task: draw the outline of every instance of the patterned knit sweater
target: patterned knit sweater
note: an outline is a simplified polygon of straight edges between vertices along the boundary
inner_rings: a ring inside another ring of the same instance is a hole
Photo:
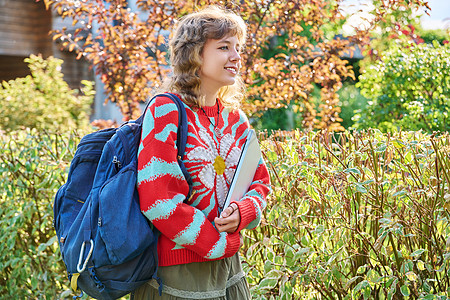
[[[149,107],[145,115],[142,131],[141,143],[138,152],[138,188],[141,209],[144,214],[161,233],[158,243],[159,266],[164,266],[221,259],[232,256],[238,251],[240,242],[239,231],[245,228],[252,229],[259,224],[262,210],[266,205],[265,199],[270,190],[268,171],[263,161],[261,160],[249,190],[240,201],[236,201],[241,217],[239,227],[235,233],[218,232],[213,222],[220,212],[239,158],[240,153],[249,129],[248,120],[240,110],[233,111],[220,106],[220,118],[217,124],[217,107],[204,107],[205,113],[201,110],[194,111],[185,105],[188,122],[188,135],[185,154],[183,161],[192,178],[194,195],[185,202],[189,187],[177,162],[176,140],[177,136],[178,110],[174,102],[167,97],[157,97]],[[211,122],[214,118],[216,125],[215,131]]]

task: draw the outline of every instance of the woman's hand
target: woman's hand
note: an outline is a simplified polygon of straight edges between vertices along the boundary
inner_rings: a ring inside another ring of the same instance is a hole
[[[234,233],[237,229],[239,227],[240,221],[240,214],[239,209],[236,203],[233,203],[229,206],[221,213],[220,218],[218,217],[215,218],[214,222],[219,232],[221,232]]]

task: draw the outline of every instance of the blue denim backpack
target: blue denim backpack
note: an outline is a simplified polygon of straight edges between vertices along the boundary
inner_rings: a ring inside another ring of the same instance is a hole
[[[187,116],[182,102],[176,95],[167,93],[156,96],[148,103],[143,115],[135,121],[126,122],[118,128],[105,129],[86,135],[79,143],[70,167],[67,181],[57,192],[54,203],[54,224],[63,260],[66,266],[73,291],[79,288],[90,296],[99,299],[116,299],[129,293],[152,278],[157,279],[160,285],[160,294],[162,289],[161,280],[156,276],[157,268],[157,257],[156,246],[159,233],[151,225],[145,216],[141,213],[137,188],[137,153],[140,142],[143,118],[149,104],[155,97],[162,96],[170,98],[177,106],[179,113],[179,123],[177,135],[178,162],[189,185],[189,195],[192,190],[192,181],[181,159],[184,155],[187,136]]]

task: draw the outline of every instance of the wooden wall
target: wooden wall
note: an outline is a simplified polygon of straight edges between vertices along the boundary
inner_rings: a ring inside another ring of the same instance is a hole
[[[0,0],[0,55],[28,56],[32,53],[41,53],[46,56],[50,54],[51,48],[51,39],[48,33],[51,29],[51,13],[45,10],[45,5],[41,2],[37,2],[30,0]]]
[[[0,84],[3,80],[7,81],[19,77],[24,77],[30,73],[28,68],[24,61],[25,57],[23,56],[12,56],[0,55]]]
[[[62,20],[45,9],[44,1],[37,2],[34,0],[0,0],[0,81],[14,79],[18,77],[24,77],[30,73],[28,67],[22,60],[32,54],[42,54],[43,57],[53,56],[64,60],[62,71],[65,79],[72,88],[80,88],[80,81],[84,79],[93,80],[93,73],[89,68],[87,62],[74,59],[76,55],[60,49],[60,45],[53,42],[49,34],[50,30],[60,28],[64,26],[70,27],[70,22],[67,20]]]

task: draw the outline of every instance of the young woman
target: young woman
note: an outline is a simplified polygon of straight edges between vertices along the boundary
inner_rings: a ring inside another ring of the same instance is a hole
[[[162,298],[158,293],[158,285],[155,280],[150,281],[135,292],[136,299],[250,299],[250,293],[240,262],[238,252],[241,243],[240,232],[243,228],[252,229],[259,225],[262,211],[266,205],[265,199],[269,191],[269,176],[265,163],[261,160],[249,190],[240,200],[223,209],[224,201],[239,158],[242,146],[249,130],[248,119],[238,107],[242,98],[243,85],[239,75],[241,60],[240,52],[245,43],[246,29],[244,21],[234,13],[214,6],[198,12],[190,14],[181,19],[170,43],[170,51],[173,74],[164,85],[164,91],[175,93],[183,100],[188,118],[188,135],[186,149],[183,161],[193,180],[193,196],[186,200],[189,188],[178,165],[176,144],[178,117],[177,106],[167,97],[157,97],[149,107],[144,119],[141,143],[138,156],[138,187],[141,209],[145,215],[161,233],[158,242],[159,276],[163,282]]]

